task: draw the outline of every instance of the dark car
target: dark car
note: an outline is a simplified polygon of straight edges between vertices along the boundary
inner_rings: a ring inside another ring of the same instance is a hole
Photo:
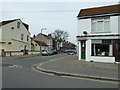
[[[68,50],[68,55],[72,55],[76,54],[75,51],[70,50],[69,52]]]
[[[69,50],[65,50],[64,53],[68,53]]]
[[[76,54],[77,54],[77,50],[71,50]]]
[[[58,54],[58,51],[57,50],[53,50],[54,52],[54,54]]]

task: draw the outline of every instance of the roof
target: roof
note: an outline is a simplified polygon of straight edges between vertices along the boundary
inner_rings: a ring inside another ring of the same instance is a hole
[[[90,16],[99,15],[106,14],[110,14],[115,13],[113,14],[117,13],[115,14],[120,14],[120,4],[115,4],[117,5],[113,5],[100,7],[93,8],[81,9],[77,17]]]
[[[0,26],[2,26],[10,23],[14,21],[20,20],[28,31],[29,29],[29,25],[24,23],[19,19],[15,19],[13,20],[9,20],[0,22]]]
[[[43,42],[38,40],[34,40],[35,42],[41,46],[49,46],[47,44]]]
[[[42,35],[48,39],[55,39],[49,34],[47,35],[42,33]],[[41,33],[40,33],[36,36],[41,35]]]

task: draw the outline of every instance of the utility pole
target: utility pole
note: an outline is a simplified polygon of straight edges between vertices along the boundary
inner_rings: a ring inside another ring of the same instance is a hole
[[[40,40],[42,43],[42,31],[45,30],[46,30],[46,28],[42,28],[41,31],[41,40]],[[40,53],[42,57],[42,45],[40,45]]]

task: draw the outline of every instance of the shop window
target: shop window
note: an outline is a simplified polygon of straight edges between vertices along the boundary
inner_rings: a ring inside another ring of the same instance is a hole
[[[102,40],[102,43],[111,44],[112,43],[111,40]]]
[[[111,40],[92,40],[92,56],[113,56],[113,47],[111,43]]]
[[[117,40],[117,45],[116,43],[117,50],[120,54],[120,40]]]

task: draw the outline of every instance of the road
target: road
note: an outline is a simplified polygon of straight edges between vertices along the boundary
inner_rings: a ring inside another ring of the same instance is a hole
[[[41,63],[49,60],[56,59],[58,58],[68,56],[65,54],[57,54],[59,55],[47,56],[39,56],[23,58],[3,58],[2,63],[3,63],[2,70],[2,87],[5,88],[118,88],[118,84],[109,82],[101,81],[97,80],[93,80],[73,78],[57,76],[53,75],[45,74],[41,72],[38,72],[32,69],[32,66],[35,64]]]

